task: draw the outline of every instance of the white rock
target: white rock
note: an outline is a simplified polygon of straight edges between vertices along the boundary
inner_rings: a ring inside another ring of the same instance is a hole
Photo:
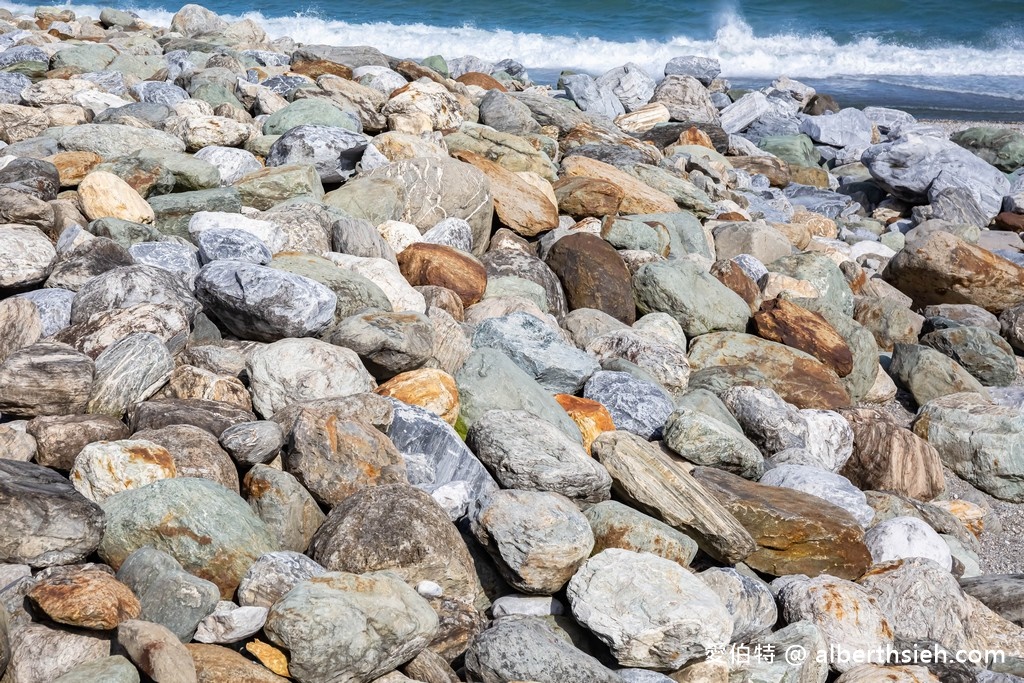
[[[231,602],[221,601],[214,612],[200,622],[194,636],[194,641],[202,643],[234,643],[245,639],[259,632],[267,620],[269,609],[265,607],[255,606],[240,607]]]
[[[52,263],[57,255],[54,246],[42,231],[34,226],[12,225],[0,225],[0,287],[11,288],[42,282],[48,276]]]
[[[335,252],[329,252],[324,256],[341,267],[350,270],[371,280],[385,293],[392,305],[393,311],[410,311],[421,313],[426,312],[426,304],[422,294],[414,289],[403,276],[396,265],[384,259],[359,257]]]
[[[69,476],[74,487],[87,498],[98,503],[113,495],[129,489],[141,487],[159,480],[176,477],[176,468],[172,457],[164,447],[147,440],[120,440],[116,441],[99,441],[86,445],[76,458]]]
[[[500,597],[492,603],[491,610],[494,619],[510,616],[537,616],[542,617],[552,615],[565,615],[565,606],[557,598],[550,596],[532,596],[517,594],[511,594]]]
[[[190,235],[196,236],[203,231],[211,229],[232,229],[241,230],[251,234],[261,240],[273,254],[283,250],[287,242],[287,238],[280,226],[272,222],[246,217],[240,214],[221,212],[207,212],[203,211],[193,215],[189,222],[188,228]]]
[[[915,517],[904,516],[891,519],[881,522],[868,530],[865,541],[875,564],[901,559],[920,557],[930,559],[948,571],[952,569],[952,557],[949,547],[937,532],[925,522]]]
[[[760,480],[760,484],[788,488],[813,495],[844,509],[856,518],[862,526],[867,527],[874,517],[874,511],[867,503],[865,494],[854,486],[848,479],[832,472],[817,467],[804,464],[779,464],[766,472]]]
[[[215,146],[208,146],[194,153],[196,158],[207,162],[216,167],[220,175],[222,186],[229,186],[247,174],[260,170],[264,167],[255,156],[247,150],[229,147]]]
[[[417,227],[412,224],[394,220],[388,220],[376,227],[381,236],[396,253],[399,254],[412,244],[423,241],[423,237]]]

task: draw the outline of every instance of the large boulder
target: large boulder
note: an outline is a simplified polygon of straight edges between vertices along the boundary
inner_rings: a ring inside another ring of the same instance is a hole
[[[688,338],[720,331],[743,332],[749,318],[749,307],[743,299],[693,262],[685,261],[648,263],[640,267],[633,276],[633,288],[638,310],[643,314],[654,312],[666,312],[679,322]]]

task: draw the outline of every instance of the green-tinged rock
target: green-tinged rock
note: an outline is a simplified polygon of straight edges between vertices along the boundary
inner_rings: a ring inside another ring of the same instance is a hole
[[[356,177],[337,189],[326,194],[323,199],[325,204],[342,210],[353,217],[365,219],[375,226],[390,220],[399,220],[404,210],[406,194],[404,184],[399,180],[388,178],[374,178]]]
[[[1000,127],[980,126],[966,129],[952,135],[950,139],[957,144],[967,149],[985,161],[1006,173],[1010,173],[1024,165],[1024,134],[1017,131]]]
[[[427,57],[421,61],[422,65],[432,69],[447,79],[449,76],[449,69],[446,61],[444,57],[440,55],[435,55]]]
[[[515,276],[505,276],[488,279],[483,299],[498,297],[520,297],[534,302],[541,311],[548,312],[547,298],[544,288],[537,283]]]
[[[605,501],[589,507],[584,513],[590,523],[596,541],[592,554],[596,554],[608,548],[617,548],[639,552],[651,553],[688,567],[699,549],[697,543],[687,535],[658,520],[617,501]]]
[[[719,331],[729,330],[739,332],[745,329],[750,315],[748,306],[742,298],[694,263],[686,261],[648,263],[639,268],[633,276],[634,297],[641,314],[656,312],[668,313],[679,322],[688,338]]]
[[[665,445],[690,463],[723,469],[748,479],[758,480],[764,472],[764,461],[759,449],[741,433],[729,426],[706,414],[686,408],[679,408],[670,415],[663,429],[663,441]]]
[[[243,575],[259,556],[278,549],[275,535],[253,512],[241,497],[206,479],[175,478],[162,480],[140,488],[129,490],[106,499],[102,506],[106,516],[106,527],[98,552],[105,562],[116,568],[136,549],[149,545],[172,555],[188,572],[217,584],[224,599],[230,599]]]
[[[206,82],[189,89],[192,99],[205,101],[215,108],[224,104],[228,104],[238,109],[242,110],[246,109],[235,96],[232,88],[225,84],[216,82]]]
[[[235,183],[243,205],[263,210],[267,210],[280,203],[295,197],[306,196],[318,201],[324,197],[324,190],[318,173],[313,165],[297,164],[266,168],[246,175]]]
[[[274,113],[264,122],[262,131],[264,135],[281,135],[293,128],[302,125],[318,125],[343,128],[351,131],[360,132],[360,125],[358,115],[342,109],[328,100],[319,98],[309,98],[297,100],[280,110]]]
[[[821,314],[847,344],[853,356],[853,370],[840,380],[854,403],[858,402],[867,395],[874,384],[879,370],[878,360],[879,348],[871,331],[849,316],[842,314],[827,306],[827,300],[819,298],[813,299],[805,299],[793,298],[793,302],[807,309]]]
[[[1017,362],[1012,347],[1001,337],[991,330],[978,326],[965,326],[934,331],[921,337],[921,343],[934,349],[953,359],[984,386],[1009,386],[1017,376]]]
[[[539,150],[523,137],[499,131],[487,126],[471,123],[464,123],[457,132],[446,136],[444,140],[450,152],[464,151],[481,155],[512,172],[532,171],[553,183],[557,178],[557,168],[543,151]]]
[[[65,47],[56,53],[51,60],[51,69],[66,69],[84,73],[103,71],[115,58],[118,54],[113,48],[105,44],[82,44]]]
[[[556,426],[572,439],[583,443],[579,429],[562,407],[530,376],[500,351],[485,347],[475,349],[456,375],[461,406],[460,417],[469,428],[488,410],[523,410]]]
[[[386,572],[374,572],[360,575],[338,572],[330,572],[300,583],[293,588],[271,608],[264,630],[271,642],[289,651],[288,665],[290,674],[298,680],[319,683],[334,681],[372,681],[412,658],[428,644],[438,629],[438,618],[428,603],[398,577]]]
[[[779,273],[797,279],[808,281],[818,290],[823,301],[819,303],[818,311],[826,307],[848,316],[852,316],[854,312],[854,304],[853,293],[842,272],[832,260],[820,253],[806,252],[789,255],[767,264],[769,272]]]
[[[652,252],[661,256],[668,256],[670,243],[670,235],[665,226],[655,222],[648,223],[628,218],[613,216],[608,216],[602,221],[600,237],[617,249]]]
[[[166,67],[166,62],[162,55],[138,55],[125,53],[117,56],[107,66],[106,70],[136,77],[142,80],[150,80]]]
[[[663,168],[644,164],[640,164],[622,169],[647,185],[669,196],[683,209],[691,212],[698,217],[703,218],[710,216],[716,211],[712,201],[705,192],[689,181]]]
[[[758,146],[762,149],[782,159],[792,165],[807,167],[817,167],[820,160],[820,154],[815,149],[811,138],[802,134],[792,135],[769,136],[762,139]]]
[[[141,160],[150,160],[166,169],[173,175],[175,182],[173,192],[195,191],[220,187],[220,174],[216,167],[209,163],[189,154],[147,148],[136,151],[131,157]]]
[[[662,225],[668,230],[670,239],[670,257],[679,258],[687,254],[697,254],[714,261],[716,257],[714,245],[710,231],[704,228],[699,219],[692,213],[685,211],[668,213],[641,214],[629,216],[630,219],[646,222],[655,222]]]
[[[123,656],[117,655],[86,662],[77,666],[53,681],[53,683],[96,683],[100,681],[104,683],[139,683],[140,679],[139,673],[133,664]]]
[[[910,344],[896,344],[888,371],[897,383],[908,389],[920,407],[938,397],[965,392],[972,392],[988,396],[987,392],[981,384],[953,359],[937,350],[922,345]]]
[[[286,253],[275,257],[268,265],[272,268],[289,272],[312,279],[326,286],[337,295],[335,319],[340,320],[366,309],[375,309],[383,311],[392,311],[392,306],[386,294],[372,281],[356,272],[340,268],[326,259],[310,254]]]
[[[61,129],[56,138],[62,151],[86,151],[93,152],[105,158],[113,158],[130,154],[141,149],[155,149],[181,152],[185,152],[185,145],[182,140],[168,133],[151,129],[140,128],[119,124],[82,124]]]
[[[149,203],[155,214],[155,226],[164,235],[181,237],[189,241],[188,223],[194,214],[203,211],[229,213],[240,213],[242,204],[237,188],[228,187],[169,194],[150,198]]]
[[[998,498],[1018,503],[1024,502],[1024,413],[1015,408],[993,405],[980,395],[966,393],[936,398],[922,407],[913,426],[914,432],[929,442],[938,452],[944,464],[973,485]]]
[[[88,224],[87,230],[98,237],[105,237],[112,240],[127,250],[131,245],[142,242],[155,242],[163,240],[163,235],[158,229],[151,225],[142,224],[115,218],[100,218]]]
[[[141,158],[133,154],[126,156],[121,156],[104,163],[98,164],[92,171],[112,173],[123,180],[139,193],[144,198],[167,194],[174,191],[176,180],[173,173],[153,157]]]

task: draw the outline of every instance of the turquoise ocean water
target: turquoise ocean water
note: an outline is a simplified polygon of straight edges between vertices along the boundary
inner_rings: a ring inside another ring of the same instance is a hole
[[[478,0],[463,3],[446,0],[265,0],[243,4],[234,0],[207,0],[203,4],[224,15],[257,17],[273,37],[288,35],[306,43],[369,44],[395,56],[417,58],[439,53],[450,58],[471,54],[490,61],[511,57],[526,65],[537,82],[553,82],[562,68],[598,73],[627,62],[636,62],[658,78],[666,60],[685,53],[718,57],[725,76],[740,87],[763,85],[780,74],[803,80],[851,105],[879,104],[900,107],[924,116],[973,119],[1024,120],[1024,0],[974,0],[969,3],[940,0],[737,0],[730,2],[659,0]],[[154,0],[115,3],[115,7],[134,10],[151,21],[166,23],[182,3]],[[30,7],[0,0],[0,7],[28,11]],[[95,6],[74,4],[80,12],[98,14]]]

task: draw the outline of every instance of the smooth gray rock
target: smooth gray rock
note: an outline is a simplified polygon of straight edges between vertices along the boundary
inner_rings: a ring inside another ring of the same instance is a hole
[[[601,552],[585,562],[569,583],[566,593],[575,618],[608,646],[621,666],[676,670],[692,660],[704,656],[709,645],[730,642],[734,620],[716,593],[698,578],[677,563],[651,554],[612,548]]]
[[[485,683],[505,683],[509,681],[526,680],[542,683],[621,683],[621,678],[601,664],[598,660],[578,649],[565,637],[557,632],[542,619],[535,617],[501,619],[475,639],[466,655],[466,668],[472,679]]]
[[[120,418],[137,403],[146,400],[165,384],[175,366],[173,357],[163,340],[154,334],[143,332],[125,337],[108,346],[96,359],[94,383],[86,411],[95,414],[105,414]]]
[[[572,439],[582,441],[579,429],[562,408],[543,387],[500,351],[485,347],[476,349],[467,359],[456,375],[461,404],[460,418],[468,429],[490,409],[512,410],[524,410],[554,425]]]
[[[511,276],[519,277],[540,285],[544,290],[549,312],[558,319],[562,319],[569,311],[564,290],[558,278],[548,265],[532,254],[517,250],[502,249],[489,251],[481,257],[489,279]]]
[[[58,138],[58,144],[63,151],[88,151],[96,153],[105,158],[112,158],[126,156],[139,149],[153,148],[177,152],[185,152],[185,143],[174,135],[157,130],[136,128],[119,124],[83,124],[63,129]]]
[[[1024,626],[1024,578],[1024,574],[987,574],[980,576],[960,579],[959,582],[962,589],[1004,618],[1020,626]]]
[[[687,408],[677,408],[668,418],[663,429],[663,440],[666,446],[692,464],[720,468],[751,480],[758,480],[764,472],[764,459],[756,446],[733,428],[706,414]]]
[[[713,567],[697,574],[697,578],[704,582],[720,599],[732,617],[733,627],[731,643],[746,643],[761,635],[769,633],[776,623],[778,614],[774,598],[767,584],[729,567]]]
[[[196,250],[190,245],[176,244],[168,242],[141,242],[132,245],[128,250],[136,264],[147,265],[165,270],[179,276],[190,290],[194,287],[194,280],[200,270],[200,266]]]
[[[704,85],[709,85],[721,72],[719,60],[713,58],[691,55],[674,57],[667,63],[664,69],[665,76],[676,75],[687,75],[695,77]]]
[[[139,683],[140,679],[138,671],[130,661],[121,655],[116,655],[86,662],[77,666],[53,681],[53,683],[94,683],[99,680],[108,683]]]
[[[497,90],[489,90],[479,103],[480,122],[499,131],[516,135],[524,135],[539,132],[540,124],[534,119],[530,108],[512,96]]]
[[[238,590],[238,598],[240,606],[256,606],[269,608],[296,585],[311,578],[324,574],[326,570],[312,559],[298,552],[288,551],[277,551],[260,556],[250,567],[240,582]]]
[[[282,338],[312,336],[322,332],[333,319],[337,298],[329,288],[311,279],[259,265],[238,261],[215,261],[203,267],[196,279],[196,296],[229,331],[241,337],[265,341],[273,341]]]
[[[574,74],[569,76],[563,76],[560,81],[566,94],[582,111],[603,116],[612,119],[626,112],[624,107],[611,89],[599,83],[591,76],[584,74]]]
[[[278,138],[271,147],[266,166],[281,166],[291,164],[312,164],[316,169],[323,183],[339,183],[351,177],[356,172],[356,165],[361,158],[369,141],[367,136],[347,129],[322,125],[300,125],[290,129]]]
[[[0,562],[29,565],[37,568],[81,562],[96,549],[103,534],[104,514],[100,507],[80,494],[68,479],[47,468],[30,463],[0,458],[0,506],[5,512],[5,522],[0,529]]]
[[[795,464],[780,464],[764,473],[760,480],[761,484],[793,489],[816,496],[846,510],[866,529],[874,519],[874,511],[867,503],[864,493],[851,484],[849,480],[839,475],[814,466]]]
[[[278,423],[267,420],[243,423],[230,426],[221,433],[219,440],[221,446],[238,463],[244,465],[266,464],[274,458],[284,444],[286,436],[283,429]]]
[[[656,83],[643,68],[631,62],[622,66],[614,68],[597,78],[598,85],[608,88],[618,98],[626,112],[631,112],[649,103],[654,94]]]
[[[200,621],[213,612],[220,598],[220,591],[216,585],[186,572],[173,556],[151,547],[143,547],[130,554],[118,568],[117,579],[129,587],[139,599],[142,609],[140,618],[160,624],[168,629],[183,642],[190,642]]]
[[[493,559],[505,580],[520,591],[531,594],[551,595],[561,589],[590,554],[594,544],[594,538],[587,519],[570,500],[556,493],[514,490],[499,490],[476,502],[470,516],[472,533]]]
[[[575,394],[593,373],[599,369],[598,363],[586,353],[567,344],[544,322],[526,312],[515,312],[508,315],[489,319],[478,325],[473,337],[473,346],[478,349],[489,348],[500,351],[551,393]]]
[[[694,263],[686,261],[648,263],[638,268],[633,278],[633,286],[638,308],[642,314],[653,312],[664,312],[670,314],[679,322],[688,338],[714,331],[744,331],[750,316],[750,309],[741,297]]]
[[[264,630],[271,642],[290,651],[289,670],[297,679],[314,683],[327,683],[331,681],[372,681],[412,658],[431,641],[438,629],[438,617],[427,602],[396,576],[388,572],[375,572],[359,575],[340,572],[330,572],[298,584],[272,607]]]
[[[604,467],[591,458],[579,443],[571,439],[551,424],[524,411],[491,410],[487,412],[475,422],[467,434],[466,442],[476,455],[494,474],[503,487],[523,490],[548,491],[561,494],[569,498],[593,502],[607,500],[610,494],[611,479]]]
[[[872,144],[872,133],[873,123],[862,111],[854,108],[845,108],[838,112],[817,116],[807,116],[800,122],[800,132],[806,134],[815,142],[835,147],[844,148],[858,156]]]
[[[381,382],[398,374],[422,367],[431,359],[434,346],[433,326],[424,314],[409,312],[370,312],[347,317],[328,329],[323,335],[324,340],[334,345],[350,349],[356,352],[368,371]]]
[[[760,118],[773,110],[768,98],[761,92],[754,91],[744,95],[724,108],[720,113],[722,129],[731,134],[738,133],[744,130]]]
[[[667,391],[659,385],[636,378],[624,372],[608,371],[595,372],[584,387],[583,397],[597,401],[606,407],[611,415],[617,429],[630,432],[647,439],[659,438],[663,426],[674,408],[671,397]]]
[[[636,552],[655,554],[688,567],[698,550],[696,541],[665,523],[617,501],[604,501],[588,508],[585,512],[595,537],[595,554],[607,548],[619,548]]]

